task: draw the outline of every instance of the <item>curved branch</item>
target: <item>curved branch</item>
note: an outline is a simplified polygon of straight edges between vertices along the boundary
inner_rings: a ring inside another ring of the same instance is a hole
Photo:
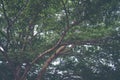
[[[68,26],[64,31],[61,37],[56,44],[57,45],[55,45],[51,48],[42,53],[41,53],[31,62],[31,66],[33,64],[42,57],[48,53],[54,50],[60,45],[64,38],[66,34],[69,30],[70,28]],[[72,27],[79,24],[79,22],[73,22],[75,23],[71,24],[71,27]]]
[[[48,58],[46,62],[45,62],[43,67],[41,71],[39,72],[37,77],[36,80],[41,80],[42,78],[43,73],[44,74],[46,70],[49,65],[53,60],[54,59],[57,57],[58,57],[58,56],[66,47],[67,46],[63,46],[59,47],[56,51],[56,53],[52,55],[52,56]]]

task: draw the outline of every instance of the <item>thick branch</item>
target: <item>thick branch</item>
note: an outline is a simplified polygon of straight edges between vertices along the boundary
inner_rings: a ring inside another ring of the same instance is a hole
[[[40,54],[30,63],[32,64],[36,63],[35,62],[46,54],[54,50],[60,45],[66,34],[69,30],[70,28],[74,26],[79,24],[79,22],[75,21],[69,26],[71,27],[67,26],[66,27],[66,28],[62,34],[61,38],[60,38],[56,44],[57,45],[55,45],[51,48]]]
[[[50,63],[54,60],[52,59],[55,59],[61,52],[62,51],[64,50],[66,46],[61,46],[61,47],[57,49],[55,54],[54,54],[50,57],[48,58],[43,67],[41,71],[39,72],[37,77],[36,80],[42,80],[42,76],[45,72]]]

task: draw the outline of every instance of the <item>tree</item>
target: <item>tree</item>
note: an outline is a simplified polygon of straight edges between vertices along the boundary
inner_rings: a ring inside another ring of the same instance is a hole
[[[21,0],[15,1],[17,0],[1,0],[0,3],[0,26],[1,24],[0,31],[0,52],[1,50],[0,59],[1,63],[0,64],[0,68],[3,72],[0,72],[1,76],[1,80],[7,80],[8,78],[11,80],[27,80],[25,79],[34,80],[32,79],[41,80],[43,75],[44,73],[45,75],[46,70],[55,58],[59,58],[63,56],[69,57],[69,55],[76,55],[72,54],[79,50],[75,48],[87,45],[87,46],[92,45],[102,45],[106,40],[110,40],[113,33],[115,33],[115,29],[119,29],[118,25],[120,25],[119,20],[119,9],[120,5],[119,0],[114,0],[116,1],[110,0],[48,0]],[[94,51],[98,51],[97,50],[94,46],[91,53]],[[88,50],[83,48],[83,52]],[[83,69],[89,69],[90,68],[86,67]],[[68,61],[68,65],[72,62]],[[86,55],[86,57],[89,56],[90,55]],[[67,61],[67,60],[65,57],[65,61]],[[74,66],[75,65],[71,65],[71,67]]]

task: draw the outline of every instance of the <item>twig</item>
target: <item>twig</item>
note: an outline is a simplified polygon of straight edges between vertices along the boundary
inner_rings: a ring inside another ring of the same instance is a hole
[[[61,1],[63,5],[63,9],[65,10],[66,18],[67,27],[69,27],[69,18],[67,9],[65,5],[67,2],[66,0],[65,4],[63,0],[61,0]]]
[[[12,20],[12,24],[16,23],[15,22],[16,20],[17,22],[17,20],[20,16],[21,14],[22,16],[22,12],[26,7],[29,2],[29,0],[26,0],[26,2],[24,6],[22,7],[21,8]]]

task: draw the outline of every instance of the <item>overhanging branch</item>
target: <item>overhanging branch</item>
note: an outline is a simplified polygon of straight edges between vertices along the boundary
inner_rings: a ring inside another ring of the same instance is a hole
[[[77,40],[67,41],[60,44],[62,45],[71,45],[69,44],[78,45],[102,45],[110,39],[113,37],[105,37],[103,38],[96,39],[86,40]]]

